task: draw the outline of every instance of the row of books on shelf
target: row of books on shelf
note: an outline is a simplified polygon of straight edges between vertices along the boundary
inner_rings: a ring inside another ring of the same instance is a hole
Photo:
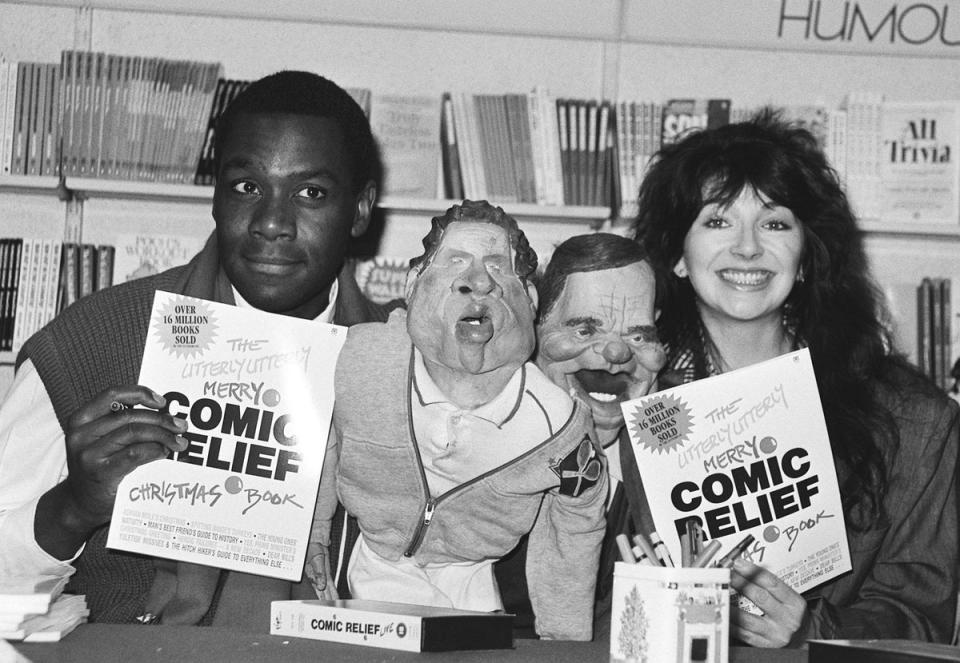
[[[951,280],[947,278],[938,278],[924,277],[917,289],[917,344],[918,366],[928,377],[945,390],[950,390],[954,383],[952,372],[953,359],[952,348],[951,301]]]
[[[111,246],[73,243],[47,239],[19,238],[0,239],[0,351],[17,351],[30,336],[53,318],[58,312],[78,299],[95,291],[112,285],[115,249]]]
[[[45,642],[58,641],[80,624],[86,622],[89,614],[84,595],[62,594],[67,577],[49,577],[38,579],[9,577],[0,580],[0,639],[30,642]]]
[[[730,99],[617,100],[558,98],[541,85],[527,92],[497,94],[454,91],[435,96],[384,94],[361,87],[347,87],[369,117],[386,165],[384,193],[407,198],[487,199],[502,203],[601,206],[622,217],[634,216],[636,192],[648,162],[661,146],[696,128],[718,126],[749,117],[757,108],[734,105]],[[221,64],[68,50],[57,63],[0,62],[0,162],[5,173],[212,184],[213,142],[217,117],[250,81],[224,77]],[[836,109],[820,104],[782,106],[785,116],[811,130],[844,183],[861,217],[912,223],[957,222],[960,211],[960,172],[956,163],[960,142],[960,104],[950,101],[892,102],[875,93],[853,92]]]

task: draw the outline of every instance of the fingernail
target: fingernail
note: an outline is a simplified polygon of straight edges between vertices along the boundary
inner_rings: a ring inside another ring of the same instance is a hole
[[[739,557],[734,560],[734,568],[740,571],[749,569],[749,563],[744,558]]]
[[[186,420],[181,418],[175,417],[174,420],[174,425],[180,430],[185,432],[188,428],[188,424]]]
[[[188,445],[188,440],[183,437],[179,435],[175,438],[178,446],[178,450],[183,451]]]

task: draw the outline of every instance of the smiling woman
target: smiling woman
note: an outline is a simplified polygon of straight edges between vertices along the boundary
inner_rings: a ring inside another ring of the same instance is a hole
[[[776,113],[767,109],[751,121],[695,133],[659,151],[640,188],[636,238],[649,254],[658,280],[658,331],[667,348],[667,367],[660,377],[661,387],[687,382],[764,361],[801,346],[810,348],[840,485],[853,572],[800,595],[771,573],[744,560],[733,567],[732,586],[764,610],[763,616],[734,610],[731,619],[732,635],[749,644],[763,646],[799,645],[808,638],[906,638],[948,642],[951,635],[957,593],[958,516],[957,489],[958,407],[895,352],[884,320],[888,319],[870,275],[860,232],[839,181],[810,133],[781,121]]]

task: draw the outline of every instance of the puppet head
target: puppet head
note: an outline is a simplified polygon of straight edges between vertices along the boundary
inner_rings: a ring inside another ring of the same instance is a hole
[[[657,374],[665,363],[665,354],[655,329],[655,278],[642,250],[636,243],[617,235],[598,233],[570,238],[558,246],[540,282],[541,310],[537,331],[538,345],[537,365],[556,383],[590,405],[601,444],[613,442],[623,424],[620,402],[648,394],[654,388]]]
[[[536,290],[527,279],[536,268],[537,258],[515,220],[487,202],[464,201],[462,205],[453,206],[441,217],[433,218],[431,231],[423,240],[425,254],[412,260],[407,280],[408,332],[414,344],[423,355],[428,368],[433,364],[463,375],[482,376],[486,374],[512,375],[532,354],[535,342],[534,323],[537,299]]]

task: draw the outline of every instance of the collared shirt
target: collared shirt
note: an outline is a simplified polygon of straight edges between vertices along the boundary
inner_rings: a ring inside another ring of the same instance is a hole
[[[414,371],[409,394],[414,433],[431,495],[435,497],[515,459],[555,435],[550,419],[542,407],[522,407],[526,394],[527,364],[517,370],[500,393],[490,401],[474,409],[463,409],[448,400],[428,373],[421,353],[414,348]],[[369,548],[361,535],[350,561],[348,575],[352,594],[359,599],[402,595],[405,601],[424,605],[447,606],[480,611],[500,610],[503,606],[493,573],[493,559],[470,561],[422,564],[413,557],[401,557],[394,561],[386,559]]]
[[[0,406],[0,542],[0,578],[22,576],[34,578],[50,576],[66,577],[73,574],[72,561],[82,553],[82,546],[69,560],[59,560],[50,555],[37,544],[34,534],[34,516],[39,498],[47,491],[64,480],[68,474],[64,431],[60,425],[47,392],[32,362],[26,360],[18,369],[6,398]],[[331,322],[335,311],[339,287],[336,280],[331,288],[328,306],[314,319],[319,322]],[[233,293],[237,307],[251,308],[234,288]]]
[[[513,460],[552,435],[547,418],[532,410],[519,408],[525,387],[526,367],[518,369],[501,392],[489,402],[473,409],[463,409],[447,400],[428,373],[421,353],[415,349],[414,372],[411,397],[414,431],[432,495],[437,496],[454,487]]]

